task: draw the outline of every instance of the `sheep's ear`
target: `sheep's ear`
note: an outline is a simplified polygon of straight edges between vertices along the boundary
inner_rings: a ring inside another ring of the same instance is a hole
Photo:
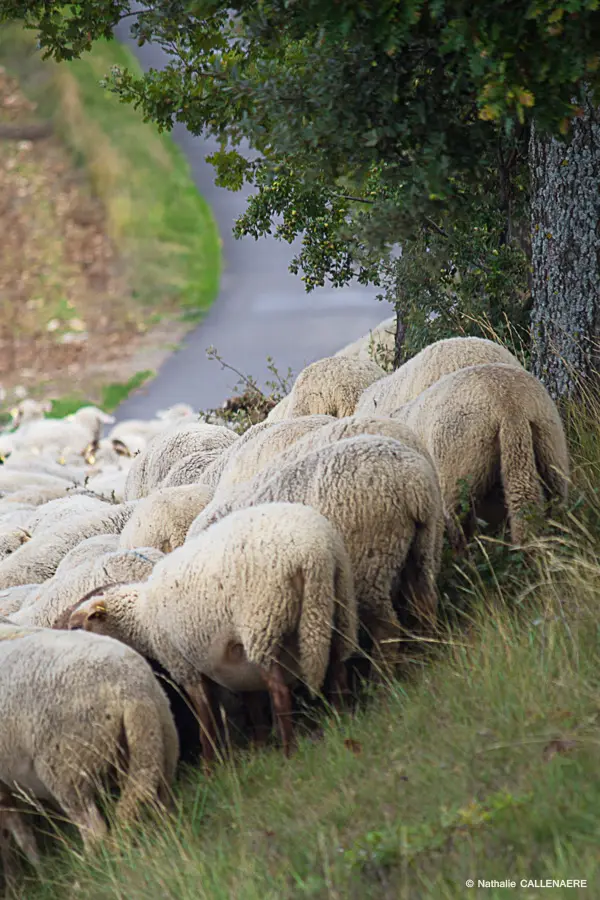
[[[103,600],[98,600],[92,604],[87,614],[87,620],[96,619],[101,619],[106,618],[107,614],[107,609],[105,604]]]
[[[92,466],[95,462],[95,453],[96,447],[95,442],[91,442],[85,449],[82,454],[83,457],[86,463]]]
[[[114,424],[116,421],[115,417],[102,411],[98,411],[100,412],[99,418],[102,423],[107,424]]]
[[[131,457],[132,455],[129,449],[124,442],[118,439],[113,439],[112,444],[113,448],[117,454],[127,457]]]
[[[92,620],[100,620],[106,617],[107,611],[104,601],[98,600],[89,605],[74,610],[69,617],[67,626],[69,630],[86,630],[89,622]],[[55,627],[59,628],[64,627],[64,623],[59,621]]]

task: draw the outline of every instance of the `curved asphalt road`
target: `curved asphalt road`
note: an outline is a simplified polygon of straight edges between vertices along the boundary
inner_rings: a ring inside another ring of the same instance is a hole
[[[184,127],[177,125],[172,136],[188,158],[196,185],[211,206],[223,240],[223,271],[219,296],[201,324],[187,336],[181,348],[167,359],[153,381],[127,398],[115,414],[118,420],[131,417],[150,418],[160,409],[178,402],[188,402],[196,409],[219,407],[233,391],[237,376],[206,357],[206,348],[215,345],[223,359],[245,374],[253,375],[261,387],[269,377],[265,357],[272,356],[279,371],[285,373],[290,366],[295,374],[311,361],[332,354],[344,345],[360,336],[389,315],[389,307],[375,300],[376,290],[353,285],[342,289],[320,288],[307,295],[300,278],[289,273],[287,268],[295,247],[270,237],[255,241],[251,238],[235,240],[231,232],[234,221],[244,207],[249,191],[231,192],[214,185],[212,166],[205,162],[205,156],[216,148],[211,141],[192,136]],[[161,68],[166,57],[161,48],[151,45],[140,48],[129,39],[127,22],[122,24],[117,36],[129,44],[144,68]]]

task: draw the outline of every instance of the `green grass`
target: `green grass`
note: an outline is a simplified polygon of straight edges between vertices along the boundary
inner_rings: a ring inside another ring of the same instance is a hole
[[[126,383],[115,382],[102,387],[102,398],[100,402],[101,408],[107,412],[112,412],[133,392],[156,374],[150,370],[146,370],[135,373]],[[90,403],[89,399],[82,394],[72,394],[52,400],[52,407],[49,417],[54,418],[61,418],[75,412],[80,408]]]
[[[597,611],[600,598],[600,505],[598,494],[600,467],[600,409],[597,405],[568,411],[574,481],[572,507],[540,542],[529,566],[520,552],[506,553],[490,540],[471,544],[471,556],[447,573],[442,588],[445,607],[466,609],[459,626],[445,626],[430,663],[415,665],[413,675],[373,690],[354,715],[324,718],[323,738],[302,736],[297,753],[287,761],[278,749],[238,752],[209,779],[190,767],[178,781],[178,814],[151,820],[134,831],[115,831],[111,842],[88,858],[65,849],[46,858],[40,883],[30,878],[23,887],[28,900],[68,897],[74,883],[79,897],[127,900],[289,900],[300,897],[321,900],[432,900],[594,897],[600,874],[600,785],[597,760],[600,741],[600,629]],[[490,880],[588,879],[588,889],[465,888],[467,878]]]
[[[138,71],[137,62],[127,49],[115,41],[102,41],[79,61],[58,64],[42,61],[36,50],[33,34],[11,24],[0,29],[0,64],[18,79],[24,92],[38,103],[37,115],[51,118],[59,134],[71,150],[77,163],[86,170],[94,192],[101,200],[106,211],[109,233],[117,245],[128,268],[135,297],[144,305],[153,306],[159,310],[181,305],[185,317],[198,316],[210,306],[218,292],[221,260],[219,235],[211,210],[194,186],[186,160],[168,135],[160,135],[152,125],[144,123],[139,113],[99,86],[98,81],[115,65]]]

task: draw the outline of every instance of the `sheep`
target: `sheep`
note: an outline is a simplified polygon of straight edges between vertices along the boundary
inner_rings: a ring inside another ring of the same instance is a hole
[[[369,360],[360,360],[342,357],[327,357],[311,364],[299,374],[291,390],[285,414],[286,419],[313,414],[322,414],[340,417],[352,415],[362,394],[369,386],[385,377],[385,372],[375,363]]]
[[[214,493],[214,499],[223,498],[231,486],[248,480],[276,459],[278,465],[283,466],[295,461],[314,449],[348,438],[364,434],[374,434],[393,438],[424,455],[435,470],[435,465],[424,443],[413,430],[388,417],[358,416],[337,419],[329,417],[329,421],[320,425],[315,421],[325,417],[312,416],[289,420],[272,426],[268,434],[259,435],[248,445],[240,446],[241,442],[236,446],[222,472]],[[278,449],[284,442],[275,436],[280,430],[283,437],[288,430],[293,436],[293,423],[308,423],[312,421],[316,427],[306,428],[306,433],[285,450]],[[443,513],[449,540],[453,549],[461,549],[464,542],[458,526],[449,511],[444,507]],[[273,440],[268,439],[273,432]]]
[[[209,707],[210,681],[237,692],[270,690],[287,756],[291,748],[290,696],[288,682],[300,677],[314,693],[323,686],[331,656],[336,678],[343,661],[354,651],[357,641],[356,605],[349,558],[340,534],[324,517],[310,507],[291,503],[273,503],[237,512],[171,554],[157,565],[146,584],[107,588],[100,597],[87,599],[72,614],[69,626],[116,637],[159,662],[186,691],[194,703],[204,732],[203,751],[208,760],[214,755],[214,732]]]
[[[505,347],[490,340],[473,337],[458,337],[438,341],[425,348],[414,357],[383,379],[367,388],[362,395],[356,407],[356,415],[388,415],[400,406],[412,400],[445,375],[469,366],[490,363],[510,364],[522,370],[521,364]]]
[[[0,501],[0,529],[21,527],[25,528],[31,517],[36,511],[36,507],[26,504],[6,504],[4,501]]]
[[[32,472],[51,476],[73,482],[82,482],[86,475],[84,460],[79,454],[67,463],[52,460],[37,453],[33,453],[25,450],[20,450],[12,453],[4,462],[1,471],[10,472],[14,471],[25,472]]]
[[[10,529],[0,530],[0,560],[2,560],[17,550],[20,546],[28,541],[31,537],[30,533],[25,528],[19,527],[15,527]]]
[[[76,544],[63,558],[58,565],[55,574],[60,576],[83,564],[93,563],[96,559],[112,552],[116,552],[119,548],[119,534],[98,534],[83,540]]]
[[[270,411],[267,416],[265,421],[269,423],[276,423],[282,421],[287,418],[287,411],[290,400],[290,395],[287,395],[280,400]]]
[[[26,583],[40,583],[52,577],[60,562],[67,552],[83,540],[96,534],[119,533],[133,511],[135,503],[117,505],[105,504],[106,509],[84,516],[69,517],[64,521],[55,522],[53,526],[34,531],[32,538],[0,562],[0,589]]]
[[[27,488],[54,489],[57,491],[66,490],[71,483],[74,487],[75,483],[61,478],[33,471],[5,470],[3,466],[0,470],[0,492],[8,493]]]
[[[25,398],[18,403],[11,411],[12,421],[12,425],[15,429],[26,423],[44,418],[44,414],[52,411],[52,401],[40,401],[30,398]]]
[[[142,582],[148,578],[155,564],[163,558],[164,554],[154,548],[144,547],[137,550],[118,550],[105,553],[94,559],[83,562],[77,566],[59,570],[49,579],[30,592],[18,611],[11,614],[10,618],[15,624],[50,628],[67,626],[68,616],[63,624],[67,611],[83,596],[96,589],[113,582]]]
[[[158,412],[155,420],[125,420],[116,424],[108,434],[107,439],[114,446],[128,450],[133,455],[136,451],[144,449],[150,439],[169,426],[189,418],[195,414],[193,408],[187,404],[182,403]]]
[[[309,435],[318,435],[325,426],[335,425],[339,420],[331,416],[319,415],[312,415],[282,421],[263,429],[247,441],[239,440],[232,448],[224,462],[216,488],[216,493],[220,494],[225,486],[247,480],[263,468],[273,459]]]
[[[213,490],[203,484],[195,484],[157,489],[137,503],[133,513],[120,535],[119,546],[123,549],[134,549],[138,547],[154,547],[167,554],[183,544],[191,523],[212,499]]]
[[[342,356],[348,358],[355,358],[361,360],[372,360],[385,369],[391,368],[395,353],[395,343],[397,324],[397,319],[395,315],[384,320],[367,334],[345,346],[334,355],[337,357]]]
[[[41,586],[27,584],[16,586],[0,591],[0,616],[10,616],[18,611],[27,604],[32,595]]]
[[[191,423],[184,426],[177,425],[152,439],[144,451],[135,457],[127,478],[125,490],[125,500],[132,500],[141,498],[160,485],[170,470],[178,461],[192,453],[205,453],[205,466],[216,458],[220,453],[238,439],[237,435],[227,428],[199,423]]]
[[[394,654],[384,639],[391,636],[396,640],[399,622],[393,605],[410,621],[415,616],[420,627],[433,626],[437,609],[436,578],[440,568],[443,532],[443,511],[437,474],[429,461],[423,455],[391,438],[362,434],[310,452],[296,461],[282,466],[277,459],[250,481],[232,488],[222,500],[214,499],[190,526],[186,543],[233,511],[267,502],[283,501],[310,505],[327,517],[340,531],[350,555],[361,622],[371,634],[375,650],[384,665],[391,664]]]
[[[264,420],[247,429],[237,440],[224,450],[208,466],[204,465],[203,457],[199,459],[195,453],[185,457],[171,469],[163,484],[165,486],[173,486],[177,484],[200,482],[214,489],[219,481],[222,473],[232,455],[256,437],[272,427],[272,423]]]
[[[24,504],[34,506],[41,506],[49,501],[65,497],[70,489],[70,484],[64,481],[62,485],[54,484],[50,484],[27,487],[23,487],[4,495],[2,500],[6,508],[9,508],[9,504]]]
[[[494,523],[505,517],[504,504],[508,515],[512,542],[519,544],[525,539],[527,529],[523,516],[529,506],[539,507],[544,496],[566,500],[568,489],[569,460],[565,434],[557,408],[542,384],[523,368],[504,364],[485,364],[461,369],[439,380],[412,401],[392,413],[393,417],[412,428],[425,443],[437,466],[445,505],[450,509],[458,509],[462,482],[469,483],[474,507],[482,518]],[[503,487],[504,503],[493,495],[499,481]],[[490,510],[481,512],[486,501]]]
[[[43,454],[59,457],[69,452],[83,453],[90,444],[99,439],[102,425],[114,422],[114,418],[95,407],[90,406],[82,408],[75,413],[62,419],[49,419],[37,420],[22,426],[6,438],[10,438],[11,449],[17,450],[21,449],[36,450]]]
[[[7,791],[23,793],[57,805],[78,828],[87,849],[106,834],[106,825],[94,799],[100,779],[119,765],[124,742],[127,749],[127,768],[116,810],[116,821],[130,825],[142,801],[167,801],[179,754],[178,738],[167,701],[148,664],[139,654],[114,640],[87,633],[20,627],[0,618],[0,720],[0,782]]]
[[[127,477],[128,473],[127,470],[120,470],[103,473],[91,476],[86,482],[85,490],[91,492],[95,495],[105,500],[110,500],[114,499],[117,502],[123,502]]]
[[[68,519],[74,520],[78,517],[105,511],[110,508],[110,504],[100,498],[83,495],[75,495],[50,501],[34,509],[27,522],[27,529],[31,534],[50,528],[54,528],[57,521],[64,522]]]

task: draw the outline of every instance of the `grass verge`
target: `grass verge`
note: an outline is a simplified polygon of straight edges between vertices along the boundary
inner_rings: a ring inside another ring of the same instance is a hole
[[[591,897],[600,877],[597,758],[600,735],[600,647],[597,609],[600,590],[600,506],[597,489],[600,466],[600,408],[568,411],[574,483],[572,507],[538,544],[534,562],[526,565],[520,552],[503,553],[491,540],[471,545],[471,556],[447,575],[443,590],[446,607],[464,609],[461,627],[447,628],[430,664],[418,666],[413,677],[374,690],[354,715],[323,720],[322,736],[304,736],[295,757],[286,761],[278,750],[239,753],[209,780],[190,767],[178,782],[178,814],[130,831],[115,831],[113,841],[91,858],[67,850],[46,859],[41,882],[27,881],[25,894],[32,900],[69,896],[75,883],[78,897],[101,898],[203,900],[307,898],[322,900],[432,900]],[[540,887],[544,880],[587,879],[587,887]],[[500,882],[513,879],[517,887],[478,887],[478,880]]]
[[[136,299],[145,306],[153,307],[159,313],[180,305],[188,315],[205,311],[217,296],[220,273],[220,242],[217,228],[210,209],[193,184],[186,160],[168,135],[161,135],[134,110],[100,87],[98,83],[113,65],[137,69],[137,61],[127,49],[115,41],[102,41],[80,60],[58,64],[42,61],[36,50],[33,34],[15,25],[3,26],[0,35],[0,64],[18,79],[23,91],[36,103],[39,116],[51,120],[56,130],[74,154],[76,162],[86,170],[93,190],[106,209],[108,233],[117,246],[130,273]]]

